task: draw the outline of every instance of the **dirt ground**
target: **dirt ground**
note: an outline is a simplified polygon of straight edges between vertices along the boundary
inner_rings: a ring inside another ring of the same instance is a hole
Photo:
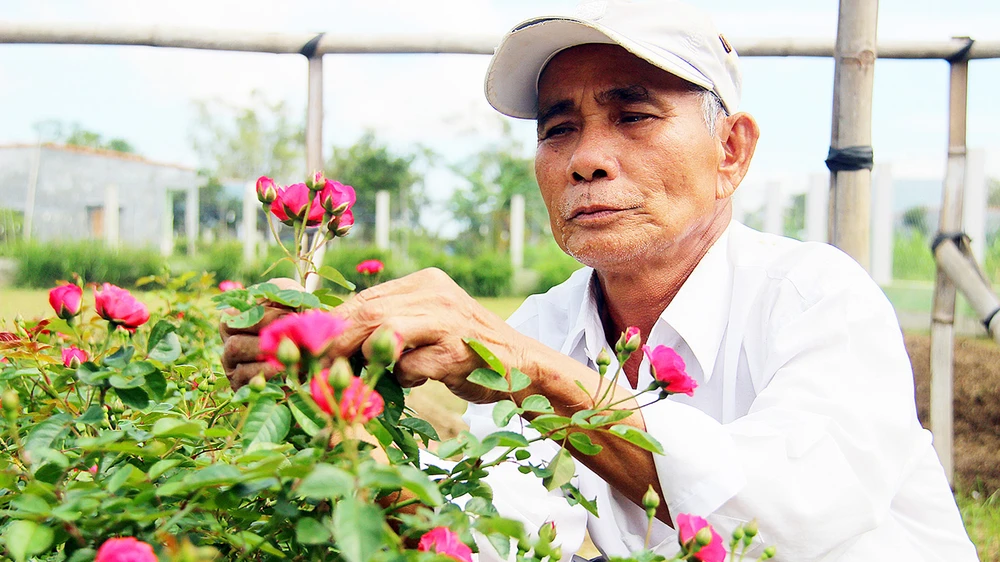
[[[954,390],[954,439],[955,485],[966,490],[978,490],[989,495],[1000,488],[1000,346],[989,340],[964,338],[957,340],[955,349]],[[929,364],[930,339],[928,335],[911,335],[904,339],[913,364],[919,417],[923,425],[929,428],[930,369]]]
[[[977,490],[988,495],[1000,488],[1000,346],[986,339],[961,338],[956,341],[955,358],[954,411],[955,415],[955,485],[965,490]],[[428,384],[415,390],[406,403],[436,427],[443,440],[452,437],[466,427],[460,418],[465,404],[437,384]],[[930,340],[928,335],[910,334],[905,339],[914,369],[919,419],[929,429],[929,396],[930,390],[929,357]]]

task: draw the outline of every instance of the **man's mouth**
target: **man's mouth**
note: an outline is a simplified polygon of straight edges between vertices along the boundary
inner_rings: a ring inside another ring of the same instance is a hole
[[[569,218],[572,221],[585,221],[605,219],[625,211],[630,210],[630,208],[623,208],[601,205],[591,205],[583,207],[579,207],[571,211]]]

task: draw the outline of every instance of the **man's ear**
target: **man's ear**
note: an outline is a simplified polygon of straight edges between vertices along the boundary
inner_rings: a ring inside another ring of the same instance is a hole
[[[759,136],[759,128],[753,117],[746,113],[736,113],[719,122],[717,136],[722,152],[718,168],[717,199],[723,199],[731,196],[744,178],[749,167]]]

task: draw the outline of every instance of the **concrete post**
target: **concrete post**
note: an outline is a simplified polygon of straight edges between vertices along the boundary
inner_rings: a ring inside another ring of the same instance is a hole
[[[986,156],[985,149],[968,149],[966,159],[965,186],[963,212],[963,230],[971,238],[971,249],[976,260],[981,266],[984,262],[985,256],[986,218],[987,200]]]
[[[814,174],[809,177],[808,189],[806,195],[805,237],[807,241],[828,242],[829,192],[829,179],[828,174]]]
[[[161,231],[160,250],[162,256],[169,256],[172,254],[174,245],[173,228],[173,222],[174,218],[173,209],[173,192],[169,189],[164,190],[164,210],[161,215],[162,219]]]
[[[385,190],[381,190],[376,193],[376,212],[375,239],[376,247],[380,249],[387,250],[390,244],[390,193]]]
[[[874,175],[871,214],[872,218],[871,231],[871,273],[874,280],[880,285],[886,285],[892,282],[893,244],[894,219],[893,214],[893,183],[891,167],[888,163],[880,162],[875,166]]]
[[[780,182],[772,180],[767,182],[766,187],[765,213],[764,220],[764,231],[768,233],[783,235],[783,229],[784,221],[783,213],[785,206]]]
[[[119,187],[115,184],[109,184],[105,186],[104,201],[104,237],[105,245],[110,248],[117,248],[119,243],[119,234],[120,230],[119,219],[120,208],[119,199]]]
[[[510,248],[512,265],[515,271],[523,269],[524,257],[525,217],[525,199],[523,195],[519,194],[514,194],[511,200],[510,223]]]
[[[195,255],[196,251],[200,219],[200,212],[199,191],[197,187],[191,186],[186,190],[185,205],[185,223],[186,249],[187,255],[191,256]]]
[[[256,260],[256,252],[258,240],[257,225],[257,214],[261,204],[257,198],[255,181],[248,181],[245,185],[243,196],[242,215],[242,229],[243,257],[244,263],[250,263]]]
[[[323,106],[323,55],[308,55],[308,62],[307,105],[306,126],[306,165],[307,175],[323,169],[322,150]],[[313,292],[321,286],[321,278],[317,275],[313,275],[303,282],[307,291]],[[321,245],[313,255],[313,263],[318,271],[322,263],[325,255],[326,245]],[[313,236],[317,237],[324,236],[321,226]]]

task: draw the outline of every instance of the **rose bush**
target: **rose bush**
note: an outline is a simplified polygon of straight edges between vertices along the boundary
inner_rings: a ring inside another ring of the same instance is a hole
[[[544,396],[531,396],[523,402],[500,401],[493,414],[501,428],[514,416],[531,412],[530,426],[563,446],[553,458],[533,458],[524,435],[502,431],[481,439],[466,431],[443,442],[431,425],[406,408],[406,393],[391,375],[402,348],[399,336],[385,330],[375,335],[367,365],[358,357],[338,358],[327,366],[323,353],[346,326],[328,310],[342,301],[333,294],[285,290],[268,283],[220,292],[211,276],[186,275],[142,280],[164,287],[156,296],[163,306],[151,311],[133,294],[107,283],[95,288],[93,314],[82,305],[72,324],[58,316],[0,326],[0,511],[0,546],[13,561],[154,560],[196,562],[204,560],[428,560],[442,556],[468,561],[482,543],[521,561],[557,560],[561,555],[554,525],[532,530],[498,515],[490,486],[483,479],[494,465],[512,463],[596,514],[597,506],[570,483],[576,466],[567,446],[592,455],[601,449],[574,428],[608,432],[649,451],[663,452],[652,436],[620,422],[631,415],[600,392],[593,397],[595,407],[569,419],[556,415]],[[269,382],[259,376],[235,392],[222,373],[218,315],[204,304],[210,293],[231,327],[250,326],[264,317],[261,302],[268,301],[293,310],[260,335],[267,359],[281,366],[283,372]],[[337,272],[309,270],[305,263],[317,244],[335,237],[350,209],[324,212],[320,242],[305,244],[309,209],[294,223],[297,253],[289,253],[303,271],[339,280]],[[502,365],[488,349],[472,339],[467,342],[489,365],[470,374],[470,381],[510,393],[528,387],[528,376]],[[716,548],[693,527],[694,539],[685,530],[675,560],[704,558]],[[619,366],[638,348],[642,336],[631,330],[616,353]],[[668,396],[672,383],[663,380],[644,390],[658,400]],[[261,180],[257,191],[265,196],[280,198],[281,187]],[[304,187],[320,194],[330,181],[317,175]],[[422,462],[429,444],[447,463]],[[757,530],[742,530],[739,541],[746,549]],[[608,369],[609,355],[597,359],[603,375]],[[642,560],[665,559],[649,552],[636,554]],[[56,314],[74,307],[53,305]],[[358,439],[360,427],[372,440]]]

